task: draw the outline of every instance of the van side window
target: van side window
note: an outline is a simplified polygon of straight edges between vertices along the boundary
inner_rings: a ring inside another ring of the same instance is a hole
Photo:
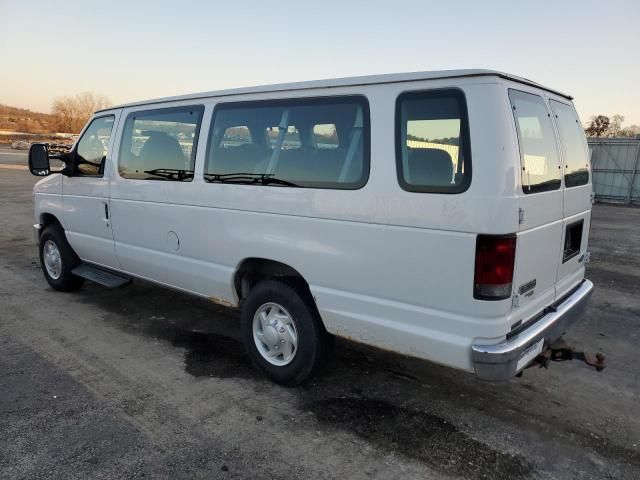
[[[224,103],[216,106],[209,141],[204,176],[205,180],[214,183],[234,183],[297,187],[349,189],[361,188],[366,182],[369,174],[369,107],[365,98],[358,96],[312,98],[234,103]],[[230,127],[244,124],[250,133],[251,142],[232,144],[224,139]],[[331,125],[336,130],[325,129],[320,144],[316,130],[318,125]],[[333,148],[326,148],[326,143]]]
[[[134,112],[129,114],[125,123],[120,150],[118,170],[122,178],[154,180],[190,181],[193,179],[197,142],[204,106],[189,106]]]
[[[469,141],[468,120],[464,95],[460,90],[450,89],[404,93],[398,97],[396,104],[396,162],[398,181],[404,190],[416,192],[449,193],[459,193],[467,189],[471,180],[471,163]]]
[[[108,147],[115,118],[113,115],[100,117],[93,120],[80,139],[76,151],[76,171],[79,175],[88,176],[102,176],[104,167],[104,160],[108,152]]]
[[[588,152],[588,148],[586,144],[585,135],[574,109],[569,105],[551,99],[550,104],[555,117],[564,156],[565,169],[564,174],[565,187],[573,187],[587,184],[589,180]]]
[[[523,192],[527,194],[560,189],[561,181],[558,152],[551,119],[544,101],[541,96],[510,89],[509,96],[515,120],[520,151],[521,163],[521,177]]]

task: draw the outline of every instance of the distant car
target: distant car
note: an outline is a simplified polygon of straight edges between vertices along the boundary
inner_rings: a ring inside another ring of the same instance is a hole
[[[30,147],[30,142],[22,140],[16,140],[18,141],[14,141],[10,144],[12,149],[21,150],[28,150]]]

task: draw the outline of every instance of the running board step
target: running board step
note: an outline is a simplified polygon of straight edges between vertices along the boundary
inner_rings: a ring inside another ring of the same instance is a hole
[[[97,266],[83,262],[71,271],[73,274],[109,288],[117,288],[128,284],[132,281],[132,277],[126,275],[106,268]]]

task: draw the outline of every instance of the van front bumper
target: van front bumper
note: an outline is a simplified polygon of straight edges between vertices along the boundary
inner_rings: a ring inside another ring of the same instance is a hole
[[[513,377],[536,357],[534,350],[545,347],[551,344],[566,332],[568,328],[583,316],[589,299],[593,290],[593,283],[585,279],[582,284],[568,297],[559,304],[555,306],[535,323],[515,336],[498,344],[490,345],[472,345],[472,359],[476,376],[482,379],[493,381],[507,380]]]

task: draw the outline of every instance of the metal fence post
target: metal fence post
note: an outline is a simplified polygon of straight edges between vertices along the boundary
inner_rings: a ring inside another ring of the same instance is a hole
[[[633,200],[632,197],[632,193],[634,189],[634,183],[637,172],[640,165],[640,141],[637,146],[637,150],[636,159],[635,163],[634,168],[631,174],[631,177],[627,199],[627,204],[630,206]]]

